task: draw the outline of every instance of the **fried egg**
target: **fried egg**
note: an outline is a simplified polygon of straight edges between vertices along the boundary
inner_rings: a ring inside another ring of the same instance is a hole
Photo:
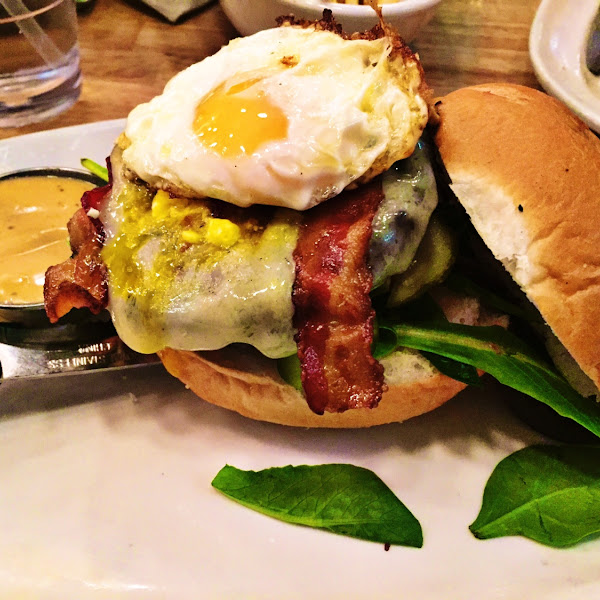
[[[428,108],[418,60],[398,39],[386,36],[375,39],[346,39],[333,32],[314,27],[284,26],[234,40],[214,55],[174,76],[161,95],[133,110],[127,120],[123,158],[125,165],[148,184],[187,197],[211,197],[244,207],[262,204],[305,210],[333,196],[351,184],[365,181],[388,169],[395,162],[410,155],[428,120]]]

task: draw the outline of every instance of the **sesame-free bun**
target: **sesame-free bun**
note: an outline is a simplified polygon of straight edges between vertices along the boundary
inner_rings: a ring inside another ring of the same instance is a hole
[[[273,362],[249,348],[228,348],[220,351],[208,352],[194,352],[166,349],[158,353],[167,370],[186,384],[189,389],[208,402],[237,412],[252,419],[299,427],[324,428],[361,428],[393,422],[400,422],[412,417],[435,409],[464,389],[465,385],[434,371],[430,364],[419,356],[412,366],[414,370],[407,374],[407,380],[404,384],[391,386],[384,394],[379,406],[373,409],[362,408],[349,410],[343,413],[326,413],[320,416],[312,412],[302,394],[282,380]]]
[[[443,161],[452,182],[451,187],[484,242],[538,309],[557,337],[596,386],[600,385],[600,218],[600,140],[560,102],[537,90],[510,84],[489,84],[460,89],[439,100],[437,104],[440,120],[436,141]]]
[[[166,349],[158,353],[167,370],[201,398],[216,405],[232,410],[252,419],[299,427],[344,428],[359,428],[395,422],[400,422],[435,409],[464,389],[466,385],[439,373],[419,352],[404,350],[382,360],[388,389],[376,409],[354,409],[341,413],[316,414],[311,411],[303,395],[283,380],[278,373],[275,361],[266,358],[249,346],[235,345],[218,351],[196,352]],[[475,325],[507,324],[505,318],[489,313],[473,298],[460,297],[442,288],[433,292],[449,321]]]

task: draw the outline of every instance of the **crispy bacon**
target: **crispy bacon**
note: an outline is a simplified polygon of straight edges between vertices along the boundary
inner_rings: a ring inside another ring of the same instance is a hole
[[[107,185],[102,187],[94,188],[83,193],[81,200],[81,204],[86,215],[91,211],[99,211],[112,188],[112,182]],[[105,233],[101,221],[97,218],[93,218],[87,217],[95,228],[101,240],[104,241],[105,237]],[[110,173],[110,164],[109,162],[109,175]]]
[[[296,277],[293,291],[294,325],[298,331],[296,339],[302,370],[302,381],[308,404],[315,413],[339,412],[358,407],[375,408],[379,402],[384,389],[383,368],[371,355],[374,315],[369,296],[373,278],[365,261],[372,230],[372,220],[383,197],[381,183],[377,181],[340,195],[310,210],[305,217],[294,256],[296,264]]]
[[[73,308],[87,307],[93,314],[98,314],[107,306],[108,298],[107,271],[100,257],[102,246],[103,231],[97,219],[91,219],[83,208],[75,213],[68,223],[68,228],[73,256],[65,262],[51,267],[46,271],[44,289],[45,309],[50,321],[54,323]],[[97,188],[104,191],[104,195],[108,192],[108,188]],[[96,194],[97,199],[100,203],[100,195]]]
[[[110,159],[107,159],[109,182],[106,186],[95,188],[84,193],[81,199],[82,208],[75,213],[68,223],[69,239],[73,256],[61,264],[52,266],[46,271],[44,287],[44,300],[47,316],[53,324],[73,308],[87,308],[94,314],[99,314],[108,304],[108,285],[106,268],[100,256],[105,234],[102,224],[99,219],[88,216],[88,212],[99,211],[111,192],[112,186],[112,172]]]

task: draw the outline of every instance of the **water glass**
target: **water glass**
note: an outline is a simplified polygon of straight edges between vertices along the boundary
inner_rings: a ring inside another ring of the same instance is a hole
[[[18,127],[52,117],[72,106],[79,96],[81,87],[81,75],[79,61],[77,18],[75,0],[0,0],[0,127]]]

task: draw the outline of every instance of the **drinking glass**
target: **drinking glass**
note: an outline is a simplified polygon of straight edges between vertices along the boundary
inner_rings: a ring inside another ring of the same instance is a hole
[[[76,7],[74,0],[0,0],[0,127],[17,127],[49,118],[69,108],[79,97],[81,85]]]

